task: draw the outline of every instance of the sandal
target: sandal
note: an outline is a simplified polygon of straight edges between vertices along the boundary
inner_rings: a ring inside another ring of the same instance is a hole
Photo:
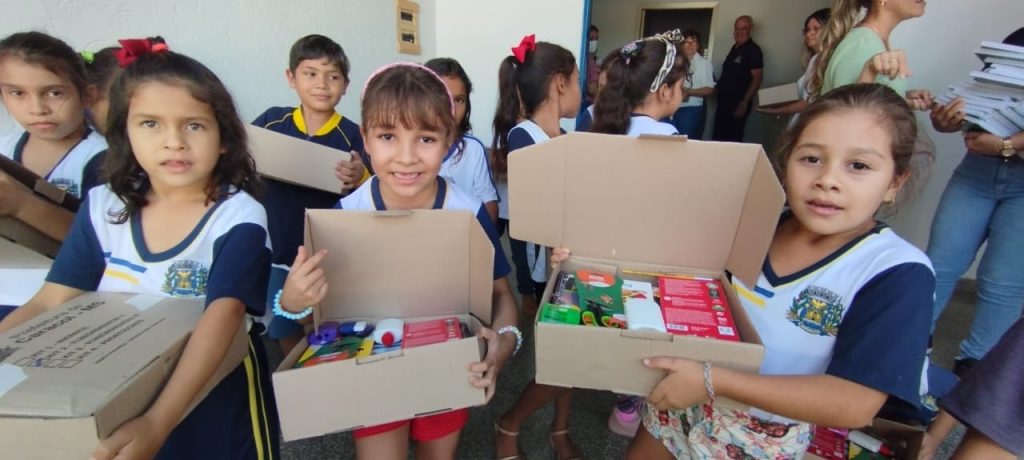
[[[569,429],[564,429],[562,430],[552,431],[549,436],[552,448],[555,452],[555,456],[557,460],[583,460],[582,456],[576,456],[564,459],[560,457],[557,451],[554,441],[554,437],[559,436],[564,436],[568,437],[569,433]],[[578,449],[570,443],[573,449],[578,451]]]
[[[517,438],[520,432],[513,432],[505,429],[500,426],[497,421],[494,426],[496,434]],[[516,460],[521,458],[521,455],[517,454],[517,455],[502,457],[498,457],[497,460]],[[517,450],[518,452],[518,445]]]

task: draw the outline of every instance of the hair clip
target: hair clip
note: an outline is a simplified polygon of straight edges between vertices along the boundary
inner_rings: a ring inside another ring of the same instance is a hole
[[[147,54],[157,54],[169,51],[169,47],[164,43],[153,43],[147,39],[126,39],[117,41],[123,48],[114,52],[120,67],[125,68],[141,56]]]
[[[90,51],[82,51],[79,53],[83,60],[86,64],[93,64],[93,63],[95,59],[95,53]]]
[[[437,79],[437,80],[445,90],[450,104],[451,112],[454,118],[455,112],[455,105],[453,96],[444,80],[435,72],[431,69],[421,64],[410,62],[394,62],[396,63],[387,64],[377,69],[369,76],[364,84],[362,92],[361,99],[365,97],[367,89],[372,81],[381,74],[387,70],[399,67],[406,67],[424,70]]]
[[[625,45],[620,49],[620,53],[621,57],[625,60],[625,64],[629,65],[631,58],[636,56],[640,51],[642,47],[643,40],[635,40]]]
[[[682,34],[678,28],[658,34],[657,34],[650,38],[665,40],[672,43],[678,43],[682,42],[684,38]]]
[[[535,34],[530,34],[523,38],[518,46],[511,48],[513,54],[520,64],[525,63],[526,55],[527,52],[532,51],[536,49]]]

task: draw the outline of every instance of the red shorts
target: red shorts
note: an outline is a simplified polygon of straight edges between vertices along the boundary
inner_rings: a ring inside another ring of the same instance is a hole
[[[442,438],[454,432],[461,430],[467,422],[469,415],[468,408],[452,411],[374,426],[354,430],[354,438],[359,439],[364,438],[388,432],[399,428],[410,423],[410,437],[416,441],[430,441]]]

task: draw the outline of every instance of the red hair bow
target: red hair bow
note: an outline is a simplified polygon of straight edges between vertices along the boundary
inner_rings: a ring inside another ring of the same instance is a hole
[[[136,60],[140,56],[151,53],[159,53],[167,51],[169,49],[167,45],[163,43],[153,43],[147,39],[124,39],[118,41],[122,48],[114,52],[120,67],[126,67]]]
[[[519,63],[525,63],[526,55],[527,52],[535,50],[536,46],[535,35],[531,34],[524,37],[518,46],[512,48],[513,55],[515,56]]]

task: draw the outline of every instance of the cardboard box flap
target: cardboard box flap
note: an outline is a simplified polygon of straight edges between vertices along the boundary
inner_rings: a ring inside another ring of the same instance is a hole
[[[266,129],[250,125],[246,125],[250,148],[259,173],[268,177],[293,184],[339,194],[343,185],[335,175],[335,167],[338,161],[351,159],[351,153],[289,136]]]
[[[513,152],[508,161],[511,236],[553,247],[569,247],[575,255],[622,262],[639,261],[654,264],[715,270],[739,268],[745,277],[751,265],[763,262],[772,231],[765,231],[767,239],[749,234],[775,225],[785,198],[760,145],[693,141],[677,136],[643,136],[639,138],[591,133],[572,133]],[[736,243],[741,236],[752,241]],[[754,207],[758,212],[746,215]]]
[[[757,155],[757,163],[753,169],[742,210],[740,223],[737,230],[727,267],[733,275],[748,286],[754,286],[760,273],[776,229],[785,200],[785,193],[767,155]]]
[[[489,325],[491,318],[494,247],[474,215],[467,211],[441,210],[383,211],[311,210],[306,213],[306,246],[314,251],[326,249],[328,254],[321,266],[327,275],[330,287],[316,318],[371,318],[404,317],[471,313]]]
[[[203,299],[158,298],[142,295],[98,293],[86,293],[74,299],[63,307],[46,312],[41,320],[24,323],[0,336],[0,372],[5,376],[0,395],[0,414],[39,417],[79,417],[90,416],[135,375],[154,361],[153,349],[162,350],[182,339],[181,330],[191,328],[203,313]],[[91,310],[116,307],[124,312],[113,315],[97,315]],[[160,313],[148,314],[149,309],[157,300],[168,307],[158,309]],[[58,337],[47,331],[64,329],[71,331]],[[45,340],[44,345],[34,344],[34,340]],[[67,324],[74,323],[74,329]]]

